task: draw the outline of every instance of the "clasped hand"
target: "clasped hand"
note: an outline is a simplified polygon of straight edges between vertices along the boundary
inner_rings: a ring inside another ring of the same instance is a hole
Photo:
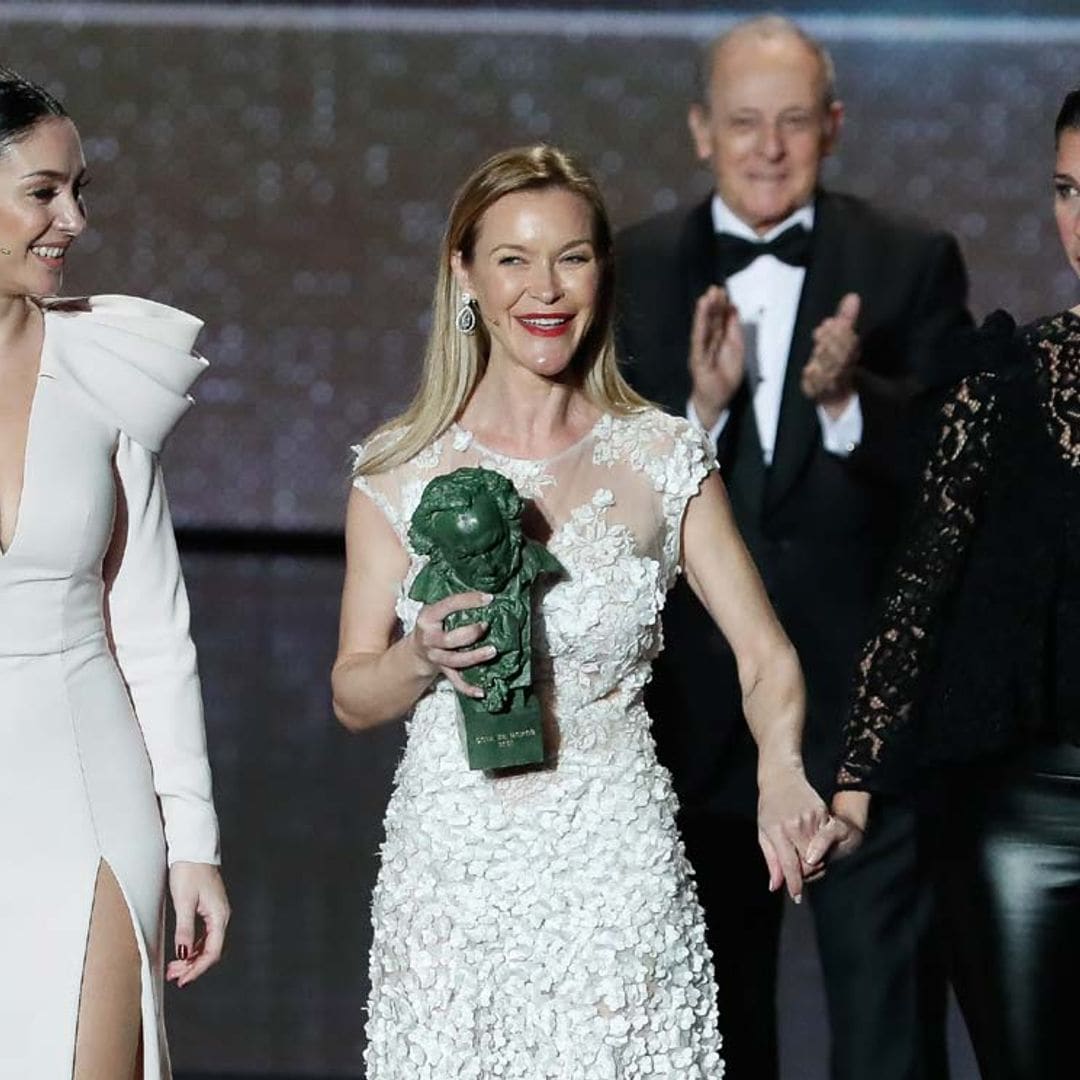
[[[769,890],[774,891],[784,885],[795,903],[801,901],[803,885],[824,875],[827,856],[848,854],[861,842],[862,830],[846,817],[831,813],[828,807],[810,784],[799,766],[792,765],[782,769],[775,769],[761,777],[758,813],[758,838],[769,872]]]

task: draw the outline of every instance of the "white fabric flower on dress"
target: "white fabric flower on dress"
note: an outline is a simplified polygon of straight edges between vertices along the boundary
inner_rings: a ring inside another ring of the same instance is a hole
[[[409,550],[402,530],[430,478],[463,465],[483,465],[509,476],[551,531],[544,539],[566,572],[536,591],[534,607],[534,674],[550,731],[548,764],[530,773],[497,777],[468,770],[459,740],[457,699],[443,680],[414,708],[387,815],[381,871],[374,895],[367,1061],[368,1080],[490,1080],[638,1080],[714,1080],[722,1076],[712,963],[688,864],[675,828],[676,802],[667,772],[658,764],[641,696],[652,659],[660,648],[660,609],[677,567],[682,514],[713,461],[691,425],[651,410],[624,417],[603,417],[580,446],[548,462],[523,462],[493,454],[458,427],[411,462],[364,481],[399,532],[411,562],[396,607],[405,632],[412,628],[419,607],[405,595],[422,562]]]

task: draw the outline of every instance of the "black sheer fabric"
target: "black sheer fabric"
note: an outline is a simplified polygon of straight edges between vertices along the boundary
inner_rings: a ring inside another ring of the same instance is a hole
[[[1003,312],[991,317],[975,338],[975,367],[984,369],[963,379],[947,394],[932,452],[925,467],[914,520],[892,574],[874,632],[860,656],[838,787],[890,791],[903,786],[913,764],[970,760],[1040,741],[1080,741],[1080,402],[1080,316],[1065,311],[1018,331]]]

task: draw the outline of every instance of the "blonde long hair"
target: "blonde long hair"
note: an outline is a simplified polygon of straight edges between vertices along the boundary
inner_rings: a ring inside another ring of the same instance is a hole
[[[404,413],[382,425],[366,443],[353,475],[365,475],[385,471],[409,459],[441,435],[461,412],[487,367],[491,341],[480,319],[471,337],[456,330],[455,317],[463,297],[451,270],[452,255],[459,250],[466,266],[472,262],[481,217],[489,207],[506,195],[524,190],[564,189],[586,200],[591,210],[594,247],[601,270],[595,313],[573,364],[582,371],[581,389],[591,403],[604,410],[621,416],[649,404],[632,389],[619,373],[614,343],[614,270],[611,226],[597,183],[573,157],[556,147],[542,144],[508,149],[488,159],[465,182],[456,195],[442,244],[433,307],[433,323],[426,349],[419,391]]]

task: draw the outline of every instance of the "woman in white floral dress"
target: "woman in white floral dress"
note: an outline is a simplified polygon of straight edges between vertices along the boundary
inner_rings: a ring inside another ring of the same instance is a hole
[[[612,342],[611,230],[596,186],[574,161],[551,146],[510,150],[487,161],[459,191],[444,242],[422,387],[411,408],[359,448],[347,526],[348,562],[333,694],[339,719],[354,730],[388,721],[410,710],[408,740],[389,807],[374,907],[367,1056],[368,1080],[698,1078],[722,1076],[713,969],[692,877],[674,825],[676,806],[667,772],[656,759],[641,693],[661,644],[659,612],[676,574],[683,569],[739,655],[747,718],[761,751],[761,838],[772,887],[801,893],[806,847],[818,828],[836,829],[803,774],[799,750],[804,693],[799,668],[732,522],[707,441],[685,421],[665,415],[634,395],[617,374]],[[469,770],[459,739],[455,690],[478,695],[460,672],[495,655],[481,624],[444,631],[445,616],[489,601],[483,593],[463,593],[423,607],[406,595],[424,560],[409,548],[408,523],[428,480],[462,466],[482,466],[509,476],[527,502],[525,530],[555,553],[567,573],[535,596],[533,676],[545,709],[545,764],[511,776]]]

